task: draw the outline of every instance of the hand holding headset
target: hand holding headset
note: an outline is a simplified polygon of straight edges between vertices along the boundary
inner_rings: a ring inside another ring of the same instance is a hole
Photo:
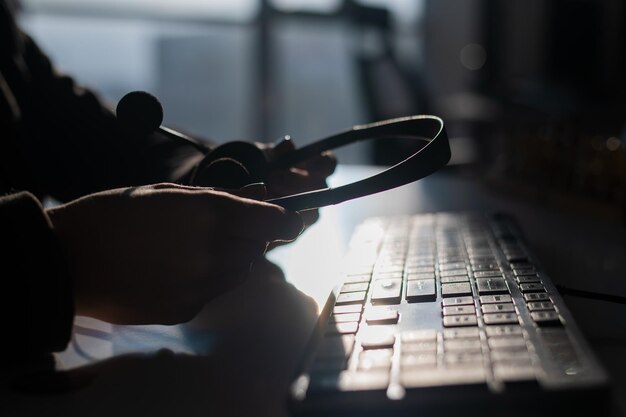
[[[289,153],[273,161],[268,161],[263,151],[251,143],[239,141],[225,143],[212,150],[194,139],[177,131],[161,126],[164,111],[157,98],[145,92],[132,92],[123,97],[117,107],[117,117],[124,130],[133,135],[147,135],[157,131],[174,140],[183,141],[195,147],[205,155],[192,174],[191,185],[239,188],[248,184],[264,181],[268,173],[276,169],[286,169],[330,150],[360,141],[393,137],[414,139],[426,142],[425,146],[404,160],[380,173],[356,182],[334,188],[327,188],[266,200],[296,212],[335,204],[398,187],[424,178],[447,164],[451,155],[448,140],[442,120],[435,116],[426,115],[410,116],[355,126],[351,129],[328,137]]]

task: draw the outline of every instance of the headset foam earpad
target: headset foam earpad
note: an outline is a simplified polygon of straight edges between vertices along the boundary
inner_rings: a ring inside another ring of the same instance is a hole
[[[205,157],[196,168],[191,181],[192,185],[221,187],[222,188],[240,188],[249,184],[264,181],[268,171],[268,164],[263,152],[252,143],[236,141],[224,144],[216,148]]]

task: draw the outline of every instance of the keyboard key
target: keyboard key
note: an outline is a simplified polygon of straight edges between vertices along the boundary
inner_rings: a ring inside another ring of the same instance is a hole
[[[502,295],[490,295],[480,296],[480,303],[482,304],[503,303],[508,303],[512,302],[512,299],[510,295],[506,294]]]
[[[358,291],[360,292],[345,293],[339,294],[336,300],[336,305],[349,304],[360,304],[364,303],[366,296],[366,291]]]
[[[330,324],[326,329],[326,333],[330,335],[335,334],[354,334],[357,332],[359,323],[357,322],[346,322],[344,323],[336,323]]]
[[[437,355],[431,352],[413,353],[404,354],[404,352],[400,359],[400,365],[403,370],[407,368],[424,367],[435,367],[437,364]]]
[[[514,272],[515,270],[528,269],[535,269],[535,268],[534,264],[526,262],[518,262],[511,265],[511,268]]]
[[[373,359],[384,359],[388,361],[391,361],[393,354],[393,349],[389,348],[383,349],[375,349],[362,351],[359,355],[359,360],[366,358]]]
[[[341,288],[340,292],[343,293],[367,291],[368,287],[369,287],[369,283],[365,282],[361,283],[352,283],[344,284]]]
[[[431,280],[424,280],[408,281],[407,286],[406,299],[410,302],[421,302],[436,301],[436,289],[434,280],[430,279]]]
[[[515,309],[513,303],[498,303],[494,304],[486,304],[481,306],[482,312],[486,314],[491,313],[500,313],[515,312]]]
[[[437,335],[437,331],[433,329],[424,329],[422,330],[418,330],[406,331],[401,334],[402,343],[412,343],[426,341],[436,341]]]
[[[433,273],[419,273],[415,274],[409,273],[407,277],[408,282],[409,281],[414,280],[431,280],[429,279],[435,280],[435,274]]]
[[[455,306],[443,307],[443,315],[446,316],[453,315],[472,314],[476,315],[475,307],[472,305],[464,305],[460,306]]]
[[[537,302],[531,302],[527,303],[527,308],[528,306],[529,311],[539,311],[550,310],[554,310],[554,306],[552,302],[550,301],[541,301]]]
[[[347,304],[349,305],[345,305],[335,306],[333,309],[333,314],[357,313],[360,313],[362,309],[363,308],[361,304]]]
[[[481,353],[481,343],[479,339],[454,339],[450,340],[444,340],[444,352],[456,352],[477,353]]]
[[[440,273],[440,277],[462,276],[467,275],[467,269],[452,269],[454,270],[450,270],[442,271]]]
[[[472,269],[474,272],[485,271],[500,271],[500,268],[497,263],[493,262],[495,263],[472,263]]]
[[[436,353],[437,351],[437,341],[419,341],[421,342],[405,343],[402,344],[402,354],[417,353],[421,353],[425,352]]]
[[[491,349],[498,350],[527,350],[527,346],[525,340],[520,334],[519,336],[504,336],[490,337],[488,340],[488,344]]]
[[[482,354],[479,350],[475,350],[471,352],[465,352],[459,351],[451,353],[446,353],[444,357],[444,362],[447,367],[453,366],[457,367],[460,366],[466,366],[468,365],[473,367],[478,366],[483,366],[484,359]]]
[[[399,316],[398,311],[394,310],[388,310],[377,309],[375,310],[371,310],[366,312],[365,316],[367,324],[394,324],[398,322]]]
[[[442,289],[442,297],[450,297],[467,296],[472,295],[471,287],[469,283],[450,283],[441,285]]]
[[[398,279],[386,279],[372,282],[372,291],[371,302],[377,304],[399,304],[402,290],[402,280]]]
[[[531,317],[535,323],[540,326],[558,326],[562,325],[560,317],[556,311],[552,310],[553,311],[539,311],[531,313]]]
[[[506,382],[535,380],[535,370],[530,364],[513,362],[508,362],[504,363],[495,363],[493,367],[493,374],[495,379]]]
[[[485,266],[489,266],[488,270],[491,270],[493,266],[497,266],[497,261],[495,257],[493,256],[484,256],[474,255],[470,254],[469,256],[472,267],[476,267],[480,265]]]
[[[550,298],[548,294],[544,292],[539,292],[535,293],[528,293],[523,295],[524,299],[528,302],[533,301],[550,301]]]
[[[359,357],[357,368],[361,371],[384,370],[389,370],[391,366],[392,354],[392,349],[377,349],[364,351],[359,355]]]
[[[536,271],[535,268],[519,268],[515,267],[517,268],[513,268],[513,272],[515,276],[519,276],[536,275]]]
[[[451,263],[462,262],[466,259],[465,258],[462,254],[456,253],[458,254],[454,254],[450,253],[449,255],[442,253],[438,255],[438,262],[441,263]]]
[[[474,305],[474,301],[473,297],[469,296],[464,296],[466,297],[445,298],[442,302],[443,307],[453,306],[460,305]]]
[[[518,324],[519,322],[517,315],[514,313],[496,313],[492,314],[484,314],[483,317],[484,322],[488,325],[499,324]]]
[[[455,316],[445,316],[443,319],[443,323],[444,327],[450,327],[471,326],[477,326],[477,317],[474,315],[457,315]]]
[[[520,284],[520,289],[522,293],[541,292],[545,292],[545,289],[543,285],[539,283],[528,283],[526,284]]]
[[[499,271],[478,271],[474,273],[474,277],[477,278],[502,278],[503,276],[501,272]]]
[[[365,349],[376,349],[393,347],[395,341],[394,326],[374,326],[372,327],[368,327],[361,332],[361,346]]]
[[[443,335],[444,339],[460,339],[469,338],[471,339],[479,337],[480,333],[479,329],[474,327],[468,327],[464,328],[463,327],[459,328],[447,328],[443,330]]]
[[[527,276],[520,276],[516,277],[516,281],[520,284],[531,283],[537,283],[541,282],[539,277],[535,275],[531,275]]]
[[[530,355],[527,350],[490,350],[491,360],[494,362],[521,362],[527,364],[531,363]]]
[[[430,255],[422,256],[418,256],[408,255],[407,258],[406,264],[409,268],[424,267],[429,267],[434,269],[435,261],[434,256]]]
[[[410,369],[403,370],[400,375],[400,382],[406,388],[418,388],[436,386],[459,385],[484,384],[486,379],[486,371],[482,366],[455,368],[438,368],[430,370],[421,368],[417,369]]]
[[[495,326],[490,326],[485,329],[488,337],[492,337],[514,335],[521,335],[523,334],[521,326],[516,325],[493,325]]]
[[[360,319],[360,313],[348,313],[346,314],[338,314],[331,316],[330,321],[332,323],[354,322],[358,322]]]
[[[468,246],[467,249],[468,253],[470,256],[479,257],[486,257],[493,256],[493,252],[490,248],[486,247],[480,248],[473,248]]]
[[[447,277],[442,277],[441,279],[441,283],[448,283],[465,282],[469,282],[469,276],[467,275],[461,275],[457,276]]]
[[[477,288],[480,295],[491,294],[505,294],[509,292],[508,288],[504,279],[498,278],[483,278],[479,279],[476,279]]]
[[[412,267],[408,268],[408,273],[411,274],[430,274],[434,275],[435,271],[434,267],[428,266],[425,267],[423,266],[420,267]]]
[[[466,266],[464,262],[453,262],[451,263],[440,263],[439,266],[439,270],[442,271],[452,270],[456,269],[460,269],[465,270]]]

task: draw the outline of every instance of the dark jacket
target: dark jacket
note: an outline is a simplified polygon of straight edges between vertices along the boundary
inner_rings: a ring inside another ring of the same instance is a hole
[[[49,220],[39,201],[48,195],[61,202],[101,190],[173,180],[173,170],[184,160],[195,153],[193,149],[154,134],[148,137],[128,139],[120,130],[113,113],[101,103],[93,93],[76,85],[71,78],[57,73],[32,39],[20,31],[5,0],[0,0],[0,197],[0,261],[2,265],[0,315],[7,326],[11,342],[2,344],[1,352],[29,355],[63,350],[69,341],[73,316],[73,297],[65,260]],[[96,54],[107,51],[92,51]]]

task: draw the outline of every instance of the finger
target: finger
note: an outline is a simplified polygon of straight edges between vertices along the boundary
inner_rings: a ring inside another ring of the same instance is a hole
[[[329,151],[327,151],[319,155],[311,158],[301,163],[296,165],[296,167],[307,171],[311,174],[319,176],[326,177],[330,175],[335,171],[337,164],[337,160],[333,153]]]
[[[184,185],[173,183],[156,183],[158,184],[153,184],[141,187],[146,189],[153,190],[184,190],[195,191],[205,189],[212,189],[208,187],[201,187]]]
[[[307,210],[300,212],[301,215],[305,224],[305,227],[308,227],[314,224],[319,218],[319,211],[320,210],[317,209],[313,210]]]
[[[214,187],[208,187],[190,186],[172,183],[161,183],[140,187],[140,189],[149,191],[154,190],[162,191],[164,190],[202,192],[207,191],[216,191],[223,192],[245,198],[260,200],[266,199],[267,194],[267,190],[263,182],[257,183],[249,184],[239,189],[229,189]]]
[[[296,193],[314,190],[327,187],[327,185],[324,177],[312,175],[305,171],[294,168],[287,171],[278,171],[271,174],[268,180],[269,191],[272,196],[281,196]]]
[[[295,150],[295,145],[293,141],[290,136],[284,136],[283,138],[279,139],[279,141],[272,147],[271,151],[273,159],[277,159]]]
[[[298,237],[305,226],[300,214],[269,203],[246,199],[226,194],[229,198],[218,200],[218,218],[225,219],[222,224],[223,232],[232,236],[247,239],[266,241],[273,241],[277,240],[290,241]],[[216,200],[212,199],[209,204],[215,206]]]
[[[215,191],[220,191],[248,199],[259,200],[261,201],[267,199],[267,190],[265,184],[261,182],[247,185],[239,189],[228,189],[214,188]]]

